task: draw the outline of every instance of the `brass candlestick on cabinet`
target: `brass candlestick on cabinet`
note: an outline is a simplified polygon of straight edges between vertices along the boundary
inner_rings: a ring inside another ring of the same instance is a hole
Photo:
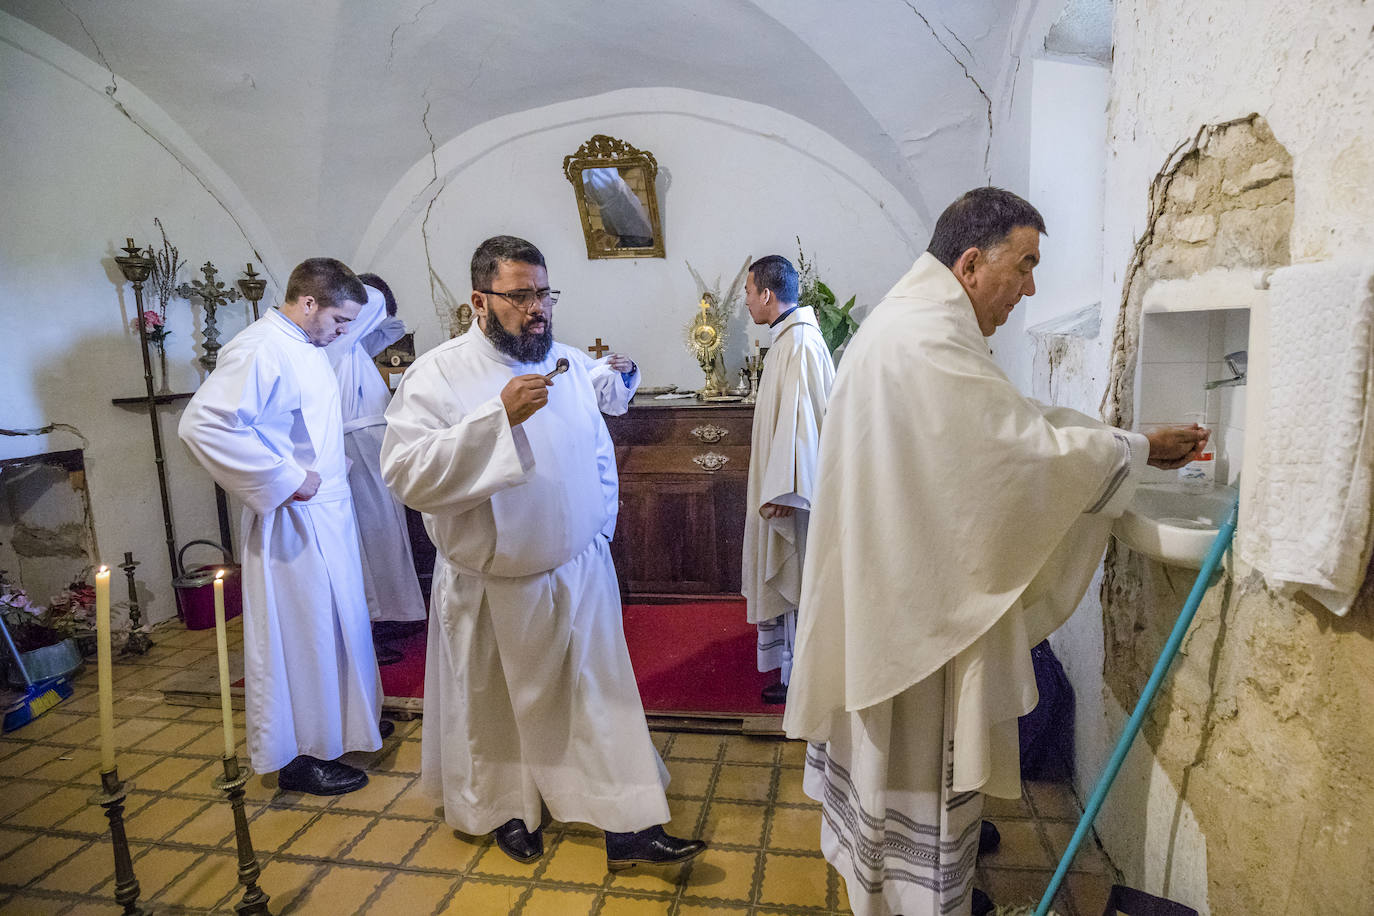
[[[225,792],[233,811],[238,854],[238,879],[245,889],[243,896],[235,908],[239,916],[273,916],[268,908],[269,896],[256,885],[261,872],[252,844],[244,808],[244,787],[253,774],[250,766],[241,768],[236,755],[223,757],[224,777],[213,781],[213,787]]]
[[[245,277],[238,279],[238,285],[244,297],[251,302],[254,320],[260,319],[258,304],[265,294],[266,280],[261,278],[254,270],[251,262],[246,264]]]
[[[115,901],[123,907],[124,916],[147,916],[147,911],[137,905],[141,887],[134,874],[123,818],[123,803],[131,786],[118,780],[117,767],[101,774],[101,790],[91,797],[90,803],[102,805],[109,821],[115,861]]]
[[[126,238],[125,256],[116,256],[115,260],[124,276],[134,287],[140,343],[145,375],[146,407],[150,418],[166,543],[171,574],[175,575],[177,569],[176,550],[169,491],[167,482],[159,419],[157,413],[148,338],[144,320],[143,284],[147,281],[154,267],[153,257],[144,255],[131,238]]]
[[[216,322],[216,309],[240,298],[239,291],[232,289],[227,289],[224,283],[216,279],[217,270],[211,262],[207,261],[200,269],[206,278],[202,281],[181,284],[177,289],[177,293],[183,297],[200,299],[206,311],[204,334],[205,340],[203,346],[206,354],[198,360],[207,371],[213,371],[217,361],[217,352],[222,346],[218,339],[219,334]]]

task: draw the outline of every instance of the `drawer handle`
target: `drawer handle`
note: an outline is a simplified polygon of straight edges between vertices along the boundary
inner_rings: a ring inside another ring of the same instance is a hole
[[[728,434],[728,430],[711,424],[695,427],[690,433],[695,437],[707,444],[715,443],[720,441]]]
[[[692,461],[707,472],[714,472],[724,467],[729,461],[729,457],[712,452],[706,452],[693,457]]]

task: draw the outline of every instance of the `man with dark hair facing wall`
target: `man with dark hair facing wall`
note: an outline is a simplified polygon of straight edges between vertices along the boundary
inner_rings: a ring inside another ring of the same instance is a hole
[[[323,347],[346,332],[370,296],[353,272],[338,260],[317,257],[300,263],[289,277],[284,303],[235,336],[220,353],[217,366],[190,401],[179,426],[180,437],[213,478],[242,502],[245,694],[248,749],[253,767],[262,774],[277,770],[280,789],[322,795],[343,794],[366,785],[367,774],[336,759],[348,751],[378,751],[383,734],[379,722],[382,696],[363,584],[354,511],[347,479],[338,386]],[[382,307],[382,293],[374,291],[375,307]]]
[[[770,255],[754,262],[747,273],[745,302],[754,324],[767,325],[770,337],[753,416],[742,565],[742,592],[746,596],[747,618],[758,627],[757,664],[759,671],[779,670],[779,681],[762,689],[764,703],[784,703],[790,678],[808,523],[815,486],[821,424],[836,371],[812,307],[798,305],[799,281],[796,269],[785,257]]]
[[[527,240],[497,235],[478,246],[471,263],[474,327],[424,354],[408,369],[388,410],[382,457],[384,479],[406,504],[420,511],[439,551],[432,590],[422,738],[422,784],[443,799],[446,822],[469,834],[493,833],[498,847],[516,861],[531,862],[543,855],[543,808],[555,819],[593,824],[604,831],[609,868],[685,862],[702,852],[705,843],[668,836],[661,826],[669,820],[663,765],[650,738],[623,632],[618,586],[609,548],[618,510],[618,481],[613,446],[598,407],[594,380],[578,352],[554,341],[552,315],[560,292],[550,288],[543,255]]]
[[[1033,295],[1043,220],[1030,204],[1010,192],[988,186],[960,196],[938,219],[929,248],[867,318],[847,349],[836,379],[821,439],[819,487],[813,504],[792,681],[783,723],[788,735],[810,739],[804,789],[822,804],[822,851],[845,879],[856,916],[969,914],[983,796],[1020,797],[1017,719],[1036,705],[1036,689],[1030,649],[1071,614],[1102,556],[1112,520],[1130,499],[1144,466],[1178,467],[1200,454],[1209,432],[1193,425],[1143,435],[1115,429],[1069,409],[1042,406],[1019,394],[991,357],[986,342],[1024,295]]]

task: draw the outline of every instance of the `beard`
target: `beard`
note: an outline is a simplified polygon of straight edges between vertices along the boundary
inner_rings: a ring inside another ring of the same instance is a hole
[[[521,332],[519,335],[511,334],[494,315],[489,315],[484,330],[487,337],[497,349],[523,363],[539,363],[548,355],[553,343],[551,316],[545,315],[543,331],[536,333]]]

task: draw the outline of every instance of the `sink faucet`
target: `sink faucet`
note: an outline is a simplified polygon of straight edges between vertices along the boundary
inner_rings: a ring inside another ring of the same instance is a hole
[[[1204,384],[1205,390],[1212,390],[1218,388],[1245,385],[1248,362],[1248,351],[1243,350],[1233,352],[1225,355],[1224,360],[1229,370],[1232,374],[1232,378],[1209,381]]]

